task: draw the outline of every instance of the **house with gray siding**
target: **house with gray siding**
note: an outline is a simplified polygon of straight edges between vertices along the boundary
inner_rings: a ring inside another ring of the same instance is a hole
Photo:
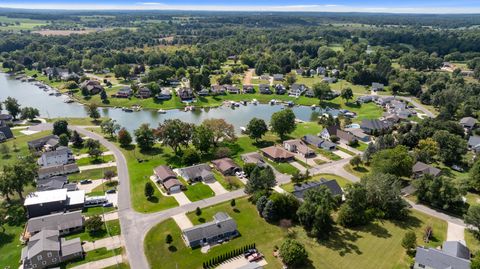
[[[63,165],[76,162],[74,156],[72,152],[68,147],[60,146],[55,150],[42,153],[41,157],[38,160],[38,164],[43,167],[53,166],[58,165]]]
[[[26,232],[31,236],[32,236],[43,230],[57,230],[59,233],[59,235],[64,235],[83,229],[84,219],[80,211],[74,211],[72,212],[65,212],[30,218],[27,223]]]
[[[192,248],[209,244],[214,244],[220,241],[229,240],[239,235],[236,222],[226,213],[219,212],[214,215],[213,221],[195,226],[182,230],[182,237],[187,245]]]
[[[343,195],[343,191],[339,185],[336,180],[328,180],[324,178],[322,178],[318,181],[306,182],[299,185],[295,185],[292,194],[299,199],[303,199],[305,193],[309,190],[317,188],[323,186],[327,187],[329,189],[333,196],[341,196]]]
[[[198,182],[202,181],[209,182],[214,182],[215,178],[211,170],[212,170],[210,166],[206,164],[197,164],[199,165],[194,165],[189,167],[181,168],[177,170],[179,175],[180,176],[189,182]]]

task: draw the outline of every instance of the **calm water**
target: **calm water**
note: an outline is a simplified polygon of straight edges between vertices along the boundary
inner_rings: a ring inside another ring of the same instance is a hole
[[[178,110],[168,110],[166,114],[160,114],[155,111],[146,110],[142,111],[129,113],[125,112],[120,109],[108,108],[101,108],[100,110],[103,117],[109,117],[116,120],[119,124],[131,131],[137,128],[141,123],[149,123],[152,127],[156,127],[160,123],[167,119],[177,118],[183,121],[197,124],[201,123],[204,119],[215,118],[223,118],[228,122],[234,125],[238,133],[241,126],[246,126],[250,119],[254,117],[261,118],[268,122],[272,114],[282,109],[283,105],[275,105],[259,104],[236,107],[235,109],[225,107],[197,110],[193,112],[186,112]],[[16,98],[22,106],[30,106],[39,109],[41,116],[50,118],[63,117],[87,117],[84,106],[74,103],[69,104],[64,103],[65,97],[63,96],[59,97],[51,96],[31,83],[27,83],[16,80],[3,73],[0,73],[0,100],[4,100],[9,96]],[[316,112],[309,107],[301,106],[292,108],[297,118],[304,121],[316,120],[319,115],[318,108]]]

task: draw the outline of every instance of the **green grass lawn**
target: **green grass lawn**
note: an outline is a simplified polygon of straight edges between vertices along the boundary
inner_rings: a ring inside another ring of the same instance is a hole
[[[0,26],[0,31],[15,31],[28,30],[32,30],[40,26],[48,25],[47,21],[43,20],[39,20],[26,18],[12,18],[5,16],[0,16],[0,22],[3,23],[8,23],[8,25],[4,25]]]
[[[96,121],[94,121],[90,118],[51,118],[46,120],[48,121],[46,122],[52,122],[52,123],[59,120],[65,120],[71,125],[87,126],[100,125],[100,123],[106,118],[100,118]]]
[[[185,193],[185,194],[188,198],[192,202],[201,200],[215,196],[215,194],[211,188],[207,185],[200,182],[192,185],[187,185],[187,190],[183,192]]]
[[[328,150],[327,150],[320,148],[312,147],[317,153],[333,161],[341,160],[342,158],[339,156]]]
[[[20,157],[26,156],[30,154],[27,143],[29,141],[37,139],[51,134],[50,130],[37,133],[30,135],[26,135],[16,131],[16,137],[7,141],[1,144],[8,146],[9,152],[7,155],[3,154],[0,157],[0,167],[4,165],[11,164],[13,163]]]
[[[104,269],[130,269],[130,266],[126,263],[121,263],[116,265],[103,268]]]
[[[76,160],[77,165],[80,166],[92,165],[97,164],[101,164],[115,161],[115,159],[114,155],[103,155],[105,156],[101,156],[96,159],[92,157],[88,157],[79,159]]]
[[[337,146],[337,149],[351,156],[355,156],[356,154],[349,150],[340,146]]]
[[[89,194],[91,197],[93,194],[98,195],[103,195],[105,191],[109,190],[110,189],[116,189],[117,185],[118,187],[119,182],[115,180],[110,180],[112,181],[106,181],[100,185],[94,188]]]
[[[89,232],[84,230],[80,232],[75,233],[67,235],[66,237],[67,239],[71,239],[79,237],[82,241],[86,241],[93,242],[100,239],[106,238],[112,236],[120,235],[121,233],[120,225],[119,220],[111,220],[106,222],[105,221],[103,229],[97,232],[93,233],[89,233]]]
[[[348,163],[344,166],[344,169],[351,174],[361,178],[370,172],[370,171],[369,167],[368,167],[361,165],[358,167],[354,167]]]
[[[344,178],[337,175],[331,174],[319,174],[314,176],[307,180],[307,182],[316,181],[321,180],[319,179],[324,178],[328,180],[332,180],[332,179],[336,180],[339,185],[343,188],[348,184],[352,183],[352,182]],[[293,192],[295,183],[291,182],[286,184],[281,185],[281,188],[288,192]]]
[[[85,207],[82,212],[83,215],[85,216],[89,216],[98,215],[103,213],[107,213],[115,211],[117,209],[114,207],[105,207],[99,206],[97,207]]]
[[[312,135],[316,135],[322,131],[323,127],[319,124],[316,122],[303,122],[301,123],[297,123],[296,125],[296,129],[294,130],[290,136],[293,137],[297,138],[301,138],[306,135],[310,134]]]
[[[231,191],[236,190],[243,187],[245,185],[235,176],[225,176],[221,174],[221,173],[217,171],[213,171],[214,175],[216,179],[226,190]]]
[[[409,229],[417,232],[418,244],[422,245],[421,239],[424,228],[428,225],[433,227],[434,239],[430,241],[430,246],[439,246],[445,238],[447,226],[446,222],[412,211],[411,216],[404,222],[378,221],[356,229],[347,229],[337,226],[329,240],[318,241],[307,236],[301,227],[295,226],[291,228],[293,236],[305,246],[312,264],[309,268],[407,268],[411,260],[407,256],[401,242],[404,235]],[[183,268],[202,268],[202,262],[247,244],[256,243],[257,248],[264,254],[268,264],[264,267],[268,269],[281,268],[281,262],[273,256],[274,246],[280,246],[287,237],[287,232],[278,226],[267,223],[258,216],[255,206],[249,203],[246,198],[237,200],[237,210],[233,210],[229,203],[220,204],[203,210],[202,215],[196,216],[194,212],[187,214],[194,224],[210,221],[215,213],[222,211],[227,213],[236,220],[241,236],[232,240],[224,245],[213,248],[206,254],[202,254],[199,248],[193,249],[187,248],[180,236],[181,231],[174,221],[170,219],[155,226],[147,235],[144,245],[147,258],[152,268]],[[173,241],[170,246],[165,243],[165,238],[168,234],[172,235]]]
[[[101,168],[86,170],[81,172],[68,175],[68,178],[69,182],[76,182],[80,181],[84,179],[91,179],[93,180],[98,179],[102,179],[104,176],[104,172],[107,170],[111,170],[115,171],[116,174],[118,168],[114,167],[109,167],[107,168]]]
[[[364,151],[368,148],[368,144],[363,142],[358,141],[360,142],[356,145],[351,147],[356,149],[363,152]]]
[[[106,248],[100,248],[87,252],[86,252],[85,256],[83,259],[67,263],[65,268],[70,268],[84,264],[89,262],[96,261],[104,259],[118,255],[121,255],[123,252],[123,248],[119,248],[111,250],[107,250]]]
[[[279,172],[285,174],[292,175],[298,172],[300,171],[295,167],[289,163],[280,163],[274,162],[266,158],[264,159],[271,165]]]
[[[21,255],[21,250],[23,246],[19,240],[20,236],[23,231],[23,225],[16,226],[12,226],[7,224],[8,225],[4,225],[5,233],[0,233],[0,251],[1,255],[0,264],[0,268],[18,268]]]
[[[470,250],[472,254],[476,255],[480,254],[479,252],[480,250],[480,242],[470,230],[466,229],[465,232],[465,239],[467,246]]]

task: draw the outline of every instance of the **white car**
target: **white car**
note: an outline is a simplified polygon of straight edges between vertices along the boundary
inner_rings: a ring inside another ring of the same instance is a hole
[[[245,177],[245,173],[242,171],[237,172],[235,173],[237,177],[241,178]]]

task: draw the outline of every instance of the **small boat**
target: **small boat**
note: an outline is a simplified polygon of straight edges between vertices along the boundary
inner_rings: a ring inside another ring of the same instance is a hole
[[[258,100],[257,99],[253,99],[252,102],[252,104],[257,105],[258,104]]]
[[[125,107],[124,108],[123,106],[122,111],[127,112],[133,112],[133,109]]]
[[[185,112],[192,111],[193,111],[194,107],[192,106],[186,106],[184,109]]]
[[[270,100],[269,104],[270,102],[270,105],[275,105],[277,101],[275,99],[271,99],[273,100]]]
[[[246,133],[247,130],[246,127],[241,126],[240,128],[241,132],[242,133]]]
[[[242,100],[242,103],[245,107],[247,104],[247,100]]]
[[[143,108],[139,105],[132,105],[131,109],[133,110],[131,111],[141,111],[142,109]]]
[[[285,105],[288,107],[293,107],[295,105],[293,101],[288,101]]]
[[[58,97],[62,95],[60,92],[56,92],[55,95],[56,96]]]
[[[239,107],[240,105],[241,104],[237,102],[233,102],[233,104],[235,107]]]
[[[159,109],[157,112],[161,114],[166,114],[166,110],[162,109]]]
[[[72,103],[75,101],[69,98],[68,97],[65,101],[64,99],[64,103]]]
[[[311,108],[313,110],[317,109],[316,108],[316,105],[312,105]]]
[[[50,96],[52,96],[56,94],[54,92],[50,92],[49,95]]]

